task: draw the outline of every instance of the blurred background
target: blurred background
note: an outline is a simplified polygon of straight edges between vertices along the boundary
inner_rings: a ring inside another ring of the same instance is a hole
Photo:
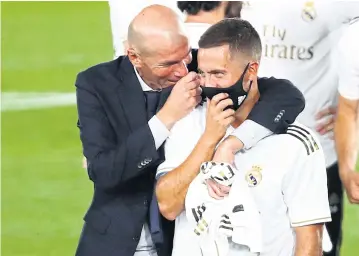
[[[1,84],[2,145],[1,156],[2,178],[2,255],[23,255],[32,256],[73,255],[76,247],[83,223],[82,218],[91,201],[92,193],[92,184],[89,180],[86,172],[82,167],[82,155],[78,129],[76,128],[77,117],[74,81],[78,72],[92,65],[113,59],[113,51],[108,2],[1,2],[2,35],[1,40],[2,63]],[[342,255],[347,256],[359,255],[359,206],[349,205],[346,200],[344,222],[344,239]]]

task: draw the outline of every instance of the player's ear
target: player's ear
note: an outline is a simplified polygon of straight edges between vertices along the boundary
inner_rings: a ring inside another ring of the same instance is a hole
[[[252,62],[254,63],[250,63],[248,69],[247,74],[248,72],[248,79],[252,81],[257,78],[258,71],[259,67],[259,63],[257,62]]]
[[[128,47],[127,50],[127,55],[130,61],[135,68],[140,68],[142,67],[142,63],[140,55],[137,53],[136,49],[132,48],[133,47]]]
[[[255,88],[257,88],[257,76],[259,65],[259,63],[257,62],[252,62],[254,63],[250,63],[247,71],[245,76],[245,80],[243,86],[244,90],[247,91],[248,91],[250,87]]]

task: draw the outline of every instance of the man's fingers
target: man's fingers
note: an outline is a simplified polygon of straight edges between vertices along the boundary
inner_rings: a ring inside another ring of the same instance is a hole
[[[199,82],[198,80],[194,80],[189,82],[184,83],[184,88],[182,88],[186,91],[189,91],[199,88],[200,83]]]
[[[225,117],[224,124],[225,126],[229,126],[230,125],[235,121],[235,117],[234,116],[230,116],[226,118]]]
[[[226,110],[221,112],[220,117],[222,119],[226,119],[226,118],[234,116],[235,112],[233,109],[228,109]]]
[[[324,117],[330,115],[335,115],[336,113],[337,108],[335,107],[330,107],[323,109],[317,113],[316,118],[316,120],[322,119]]]
[[[85,170],[87,167],[87,161],[86,157],[83,157],[82,164],[82,166]]]
[[[226,98],[226,99],[219,101],[219,102],[216,107],[218,109],[221,111],[222,111],[227,107],[233,105],[233,101],[229,98]]]
[[[317,132],[318,132],[322,135],[323,135],[329,132],[333,131],[334,127],[334,121],[335,123],[334,117],[330,117],[328,120],[323,123],[319,124],[316,128]]]
[[[197,79],[198,78],[198,74],[195,72],[192,71],[190,72],[185,76],[182,79],[181,77],[181,81],[185,83],[189,83]]]
[[[227,98],[228,98],[229,95],[226,93],[220,93],[216,95],[212,98],[211,103],[214,107],[215,106],[221,101]]]
[[[226,186],[219,184],[218,185],[219,190],[225,194],[229,194],[230,188],[229,186]]]
[[[202,94],[202,88],[201,87],[197,87],[195,90],[196,92],[196,96],[201,96]]]
[[[219,188],[217,184],[217,183],[212,180],[207,180],[207,185],[210,196],[216,199],[223,199],[223,198],[225,195]]]
[[[215,199],[220,200],[224,198],[219,196],[218,196],[212,187],[212,186],[207,183],[207,187],[209,195],[210,196]]]

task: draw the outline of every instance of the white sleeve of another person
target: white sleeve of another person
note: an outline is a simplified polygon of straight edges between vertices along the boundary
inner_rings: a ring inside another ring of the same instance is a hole
[[[359,18],[347,27],[343,34],[341,39],[339,43],[339,73],[338,71],[339,79],[339,92],[341,96],[350,100],[359,100]]]
[[[318,142],[317,143],[317,148],[313,145],[316,151],[312,152],[309,147],[309,155],[303,143],[299,149],[292,165],[287,171],[283,179],[282,190],[285,202],[288,208],[288,212],[292,227],[302,226],[331,221],[331,216],[328,198],[327,181],[325,159],[324,154]],[[302,143],[299,140],[298,143]]]

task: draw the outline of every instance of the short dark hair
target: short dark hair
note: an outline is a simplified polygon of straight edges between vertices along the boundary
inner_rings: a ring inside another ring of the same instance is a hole
[[[185,12],[190,15],[195,15],[202,11],[208,12],[213,10],[219,7],[221,3],[221,1],[177,1],[177,7],[182,11],[180,12]]]
[[[260,61],[262,49],[261,42],[259,35],[252,25],[248,21],[237,18],[227,18],[211,26],[201,37],[199,41],[199,48],[209,48],[216,47],[228,44],[231,56],[240,53],[244,54],[253,60]]]

